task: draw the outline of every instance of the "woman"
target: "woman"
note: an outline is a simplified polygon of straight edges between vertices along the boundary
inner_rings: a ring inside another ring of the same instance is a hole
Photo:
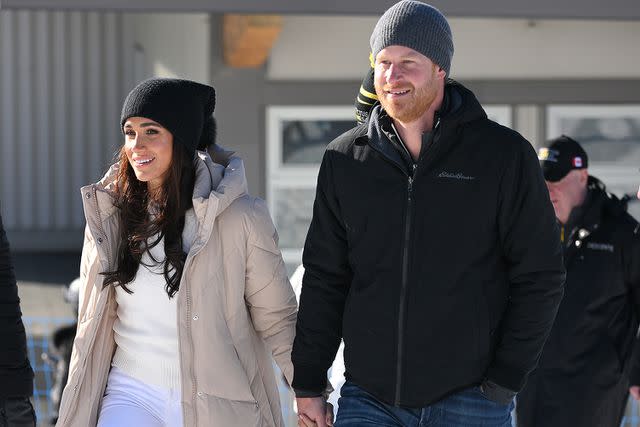
[[[290,383],[292,372],[290,353],[294,335],[296,303],[277,244],[277,235],[264,202],[248,195],[242,160],[212,145],[215,96],[214,88],[189,81],[173,79],[150,79],[139,84],[128,96],[122,108],[121,127],[125,138],[118,161],[100,182],[81,189],[87,223],[82,258],[78,329],[71,361],[69,379],[63,395],[58,426],[283,426],[271,354]],[[208,146],[215,159],[195,149]]]

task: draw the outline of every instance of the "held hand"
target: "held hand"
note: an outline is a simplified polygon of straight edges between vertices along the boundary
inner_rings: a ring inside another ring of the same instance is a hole
[[[629,387],[629,391],[631,395],[636,401],[640,401],[640,386],[636,385]]]
[[[328,423],[329,413],[328,408],[331,406],[327,404],[324,397],[318,396],[320,397],[304,398],[298,398],[296,399],[298,411],[298,427],[331,427],[333,423]],[[331,407],[331,422],[333,417],[333,412]]]
[[[332,404],[328,402],[327,401],[325,406],[326,410],[326,422],[328,427],[333,427],[334,419],[334,409]]]

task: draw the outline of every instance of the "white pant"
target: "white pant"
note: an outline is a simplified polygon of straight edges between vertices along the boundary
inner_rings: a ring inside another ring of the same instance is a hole
[[[112,367],[108,377],[108,381],[98,419],[97,427],[120,427],[125,426],[148,427],[183,427],[180,391],[147,384],[129,376],[116,367]]]

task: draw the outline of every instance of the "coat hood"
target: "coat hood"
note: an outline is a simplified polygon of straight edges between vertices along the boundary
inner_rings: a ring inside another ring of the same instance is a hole
[[[594,176],[589,176],[587,186],[587,198],[583,206],[583,215],[582,219],[578,225],[583,226],[593,226],[602,221],[604,217],[617,217],[627,212],[627,201],[620,199],[613,194],[608,192],[604,183]]]
[[[247,194],[248,188],[243,160],[232,153],[216,145],[211,148],[211,155],[202,151],[196,151],[194,158],[196,169],[196,174],[192,199],[195,213],[200,222],[209,213],[218,216],[235,200]],[[103,219],[114,213],[116,208],[113,204],[115,187],[119,168],[119,163],[114,163],[100,181],[95,184],[82,188],[84,190],[95,185],[97,203]],[[214,212],[209,209],[215,207]]]
[[[461,124],[469,122],[477,119],[486,118],[487,116],[484,110],[474,94],[462,84],[452,79],[448,79],[445,85],[443,101],[440,110],[436,113],[443,121]],[[379,116],[386,116],[380,103],[378,101],[372,108],[371,114],[372,118],[369,123],[369,130],[373,126],[378,125]]]
[[[444,127],[451,128],[455,128],[469,122],[479,119],[487,119],[486,113],[473,93],[461,84],[449,78],[445,86],[445,93],[441,108],[436,114],[441,120]],[[382,107],[380,103],[376,103],[372,110],[366,125],[369,139],[375,141],[383,141],[384,139],[381,133],[384,123],[390,123],[390,119]]]

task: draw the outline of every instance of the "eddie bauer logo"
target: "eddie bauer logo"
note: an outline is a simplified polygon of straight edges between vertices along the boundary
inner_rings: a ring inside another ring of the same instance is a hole
[[[461,173],[452,173],[444,171],[437,176],[440,178],[445,178],[461,180],[475,180],[476,178],[477,177],[466,176]]]

